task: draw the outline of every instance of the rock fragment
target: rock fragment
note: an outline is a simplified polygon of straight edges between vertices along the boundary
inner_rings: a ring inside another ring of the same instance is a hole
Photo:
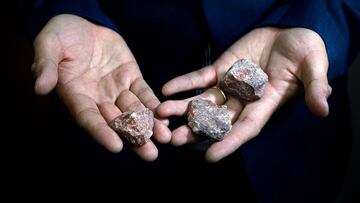
[[[255,63],[248,59],[240,59],[233,64],[227,72],[223,78],[220,83],[220,87],[222,88],[224,92],[237,98],[248,102],[255,101],[261,98],[263,94],[266,82],[268,81],[268,77],[266,73]]]
[[[188,124],[194,133],[198,134],[217,140],[221,140],[230,130],[232,126],[230,116],[226,105],[219,105],[219,106],[212,102],[208,100],[202,99],[193,99],[189,105],[189,109],[187,114],[188,118]]]
[[[139,111],[125,112],[111,121],[109,122],[109,126],[120,135],[126,138],[128,141],[137,146],[141,146],[145,144],[149,140],[153,133],[154,119],[154,115],[152,111],[146,108],[146,109]]]

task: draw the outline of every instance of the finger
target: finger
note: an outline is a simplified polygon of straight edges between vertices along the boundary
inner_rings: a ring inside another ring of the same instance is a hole
[[[194,136],[190,127],[186,125],[182,125],[184,126],[181,126],[172,131],[172,135],[171,144],[175,146],[181,146],[188,143],[192,143],[196,141],[196,136]]]
[[[235,98],[230,96],[228,100],[225,104],[227,107],[232,123],[234,123],[239,116],[243,109],[244,108],[244,104],[239,101],[239,100]]]
[[[156,160],[156,159],[158,156],[158,151],[156,147],[152,141],[150,139],[148,142],[143,145],[139,147],[134,147],[133,145],[132,149],[135,153],[139,155],[139,157],[146,161],[150,162]]]
[[[182,100],[172,100],[166,101],[159,105],[157,109],[157,113],[161,116],[165,117],[176,116],[182,116],[186,114],[188,110],[188,106],[190,101],[196,98],[197,97],[193,97],[188,99]],[[180,146],[187,143],[192,141],[193,139],[192,138],[191,129],[186,126],[182,126],[172,131],[171,142],[172,145],[176,146]]]
[[[146,109],[145,108],[145,107],[141,102],[133,93],[128,90],[125,90],[121,92],[116,101],[116,105],[119,107],[122,112],[134,111],[138,111]]]
[[[331,92],[331,88],[328,83],[327,75],[328,67],[328,62],[326,52],[324,49],[322,52],[314,52],[308,55],[304,61],[301,73],[301,80],[303,81],[305,90],[305,96],[306,102],[309,108],[314,114],[322,117],[326,117],[329,112],[329,107],[326,99],[330,96]]]
[[[121,115],[122,111],[121,113],[120,109],[111,102],[103,102],[105,103],[98,104],[98,107],[100,112],[105,119],[107,123],[108,123],[120,115]]]
[[[156,96],[153,91],[148,85],[143,78],[139,78],[133,82],[130,88],[130,91],[134,93],[145,106],[154,112],[155,112],[155,110],[160,103],[159,99]],[[169,120],[167,119],[160,119],[164,124],[168,126],[169,124]]]
[[[121,92],[121,93],[116,101],[116,105],[124,112],[131,111],[139,111],[145,109],[145,107],[137,97],[131,92],[127,90]],[[153,130],[154,134],[153,134],[155,139],[161,143],[166,143],[170,141],[171,137],[171,133],[167,126],[161,122],[157,119],[154,119],[154,128]]]
[[[36,78],[35,87],[35,92],[40,95],[44,95],[50,92],[56,86],[58,79],[58,65],[61,58],[61,51],[60,46],[57,40],[53,39],[49,36],[45,36],[41,33],[34,42],[34,47],[35,55],[34,62],[32,66],[32,71]]]
[[[217,83],[217,78],[215,69],[211,66],[208,66],[196,71],[194,71],[189,73],[175,78],[169,81],[163,86],[162,91],[163,95],[168,96],[181,92],[193,89],[208,87]]]
[[[201,94],[187,99],[181,100],[170,100],[166,101],[159,105],[156,111],[159,116],[163,117],[178,116],[182,116],[186,114],[188,109],[189,104],[193,99],[200,98],[209,100],[217,104],[222,104],[226,101],[225,100],[221,93],[217,90],[213,88],[208,88],[205,92]]]
[[[258,134],[269,119],[275,110],[281,102],[281,96],[276,93],[269,85],[267,85],[265,91],[263,98],[255,102],[246,105],[237,120],[233,125],[232,129],[228,134],[223,140],[213,144],[206,152],[206,159],[210,162],[216,162],[237,150],[240,146]]]
[[[70,97],[63,97],[66,104],[69,108],[71,113],[73,114],[76,119],[77,123],[83,128],[100,144],[110,151],[116,153],[122,151],[123,144],[117,133],[110,128],[104,118],[101,114],[94,100],[87,96],[79,94],[77,94]]]
[[[154,130],[154,136],[156,140],[160,143],[165,144],[170,142],[171,140],[171,132],[167,126],[163,122],[158,119],[155,118],[154,121],[154,127],[153,132]]]
[[[130,88],[130,91],[134,93],[141,102],[148,108],[153,111],[160,103],[160,102],[152,90],[144,80],[145,79],[139,78],[133,82]]]
[[[189,102],[196,97],[191,97],[193,98],[182,100],[170,100],[166,101],[159,105],[159,106],[156,110],[157,115],[158,115],[161,117],[180,116],[182,116],[186,114],[187,112]]]

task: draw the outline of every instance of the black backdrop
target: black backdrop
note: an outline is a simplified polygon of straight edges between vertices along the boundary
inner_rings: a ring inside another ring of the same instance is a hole
[[[62,129],[61,124],[57,123],[50,123],[51,112],[53,112],[53,104],[49,101],[53,101],[57,94],[51,93],[50,95],[42,97],[36,96],[33,91],[34,82],[30,70],[33,56],[32,43],[26,34],[27,23],[30,10],[31,1],[12,1],[12,4],[6,6],[1,14],[3,20],[1,32],[3,49],[1,55],[3,64],[0,68],[1,96],[0,103],[1,111],[1,148],[3,158],[1,162],[6,172],[5,175],[11,174],[11,177],[28,177],[42,175],[53,175],[60,171],[66,173],[77,175],[82,173],[76,169],[76,161],[72,154],[76,148],[71,143],[67,143],[66,140],[75,140],[64,133],[67,129]],[[359,174],[360,168],[360,81],[360,56],[356,61],[349,72],[349,92],[353,117],[353,146],[351,158],[349,161],[349,167],[343,190],[337,202],[360,202],[360,178]],[[69,116],[59,113],[60,116]]]

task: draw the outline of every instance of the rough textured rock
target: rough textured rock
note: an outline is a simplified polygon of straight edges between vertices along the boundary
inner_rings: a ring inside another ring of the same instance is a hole
[[[188,118],[188,124],[192,129],[194,133],[198,134],[218,140],[221,140],[230,130],[232,126],[230,116],[226,105],[221,105],[219,106],[212,102],[208,100],[200,99],[193,99],[189,105],[189,109],[187,114]]]
[[[247,59],[240,59],[233,64],[227,72],[221,81],[220,85],[224,92],[245,101],[254,101],[260,99],[263,94],[265,85],[268,80],[267,74],[257,65],[251,61]]]
[[[141,146],[145,144],[149,140],[153,133],[154,119],[154,115],[152,111],[148,109],[143,110],[134,112],[126,112],[117,117],[110,122],[109,125],[112,129],[122,136],[124,136],[128,141],[137,146]]]

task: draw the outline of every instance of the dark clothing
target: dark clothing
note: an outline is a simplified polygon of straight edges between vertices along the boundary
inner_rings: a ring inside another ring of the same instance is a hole
[[[325,41],[330,64],[328,76],[334,92],[329,99],[330,115],[326,119],[316,117],[308,111],[302,95],[294,98],[277,112],[273,116],[258,136],[243,146],[235,153],[218,164],[210,165],[190,154],[199,154],[203,156],[203,152],[189,152],[187,148],[174,149],[168,146],[160,146],[160,158],[153,164],[143,163],[136,159],[134,155],[126,151],[116,155],[111,155],[101,149],[88,138],[82,137],[79,145],[80,149],[79,157],[81,167],[87,168],[89,174],[116,173],[129,170],[144,171],[163,177],[170,177],[191,174],[197,176],[226,176],[245,182],[249,180],[251,189],[254,193],[258,202],[331,202],[340,188],[349,146],[350,126],[345,73],[360,48],[360,4],[358,0],[260,0],[186,1],[182,0],[166,1],[127,0],[121,1],[109,0],[97,1],[93,0],[81,1],[61,0],[49,1],[37,1],[31,29],[34,37],[50,18],[58,14],[68,13],[78,15],[117,31],[122,35],[132,51],[146,80],[160,99],[164,100],[160,93],[161,87],[167,80],[202,67],[205,48],[210,44],[212,60],[214,60],[233,43],[254,28],[267,26],[288,27],[304,27],[316,31]],[[183,98],[193,93],[188,93],[178,96]],[[136,168],[140,166],[144,169]]]

